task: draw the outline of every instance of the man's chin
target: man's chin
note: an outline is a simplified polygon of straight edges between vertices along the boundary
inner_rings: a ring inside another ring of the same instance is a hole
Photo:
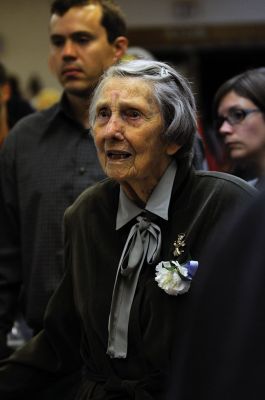
[[[64,91],[70,95],[82,98],[86,98],[91,95],[91,94],[94,90],[97,84],[97,81],[96,83],[92,83],[88,85],[78,85],[77,82],[68,82],[62,86],[64,86]]]
[[[81,98],[85,98],[89,97],[94,88],[93,89],[89,88],[83,88],[69,87],[65,86],[64,89],[64,91],[68,94],[72,96],[75,96]]]

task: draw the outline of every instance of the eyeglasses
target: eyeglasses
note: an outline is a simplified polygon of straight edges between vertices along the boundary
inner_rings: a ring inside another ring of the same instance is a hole
[[[250,114],[256,112],[262,112],[258,109],[246,109],[232,108],[228,110],[228,115],[226,116],[218,116],[215,122],[215,127],[219,130],[225,121],[226,121],[231,125],[233,126],[240,123]]]

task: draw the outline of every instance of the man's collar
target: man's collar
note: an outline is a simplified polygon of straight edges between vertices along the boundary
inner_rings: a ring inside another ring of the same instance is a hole
[[[129,199],[121,188],[120,189],[119,203],[116,221],[116,231],[122,227],[145,210],[150,212],[160,217],[165,220],[168,220],[168,212],[171,195],[172,190],[175,176],[177,169],[177,165],[174,159],[170,164],[161,178],[158,184],[155,188],[150,197],[144,209],[142,209],[139,207]]]
[[[85,128],[76,118],[73,112],[73,110],[70,102],[67,96],[66,92],[63,92],[59,105],[59,110],[68,118],[74,123],[80,127],[85,133],[91,133],[89,128]]]
[[[61,109],[65,115],[66,115],[71,119],[75,121],[75,117],[74,117],[71,105],[69,101],[66,93],[64,91],[63,93],[60,101],[60,105]]]

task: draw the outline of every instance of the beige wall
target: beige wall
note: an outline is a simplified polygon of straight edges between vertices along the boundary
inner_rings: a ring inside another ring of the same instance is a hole
[[[258,21],[265,21],[265,0],[173,0],[120,0],[118,2],[126,12],[130,26],[141,26],[181,25],[201,23],[234,23]],[[185,2],[187,6],[185,13]]]
[[[48,32],[49,4],[49,0],[18,0],[16,1],[0,0],[0,39],[2,43],[2,47],[0,55],[2,61],[4,62],[11,72],[19,75],[24,84],[32,72],[33,73],[38,72],[43,78],[46,84],[52,86],[56,84],[50,73],[47,65],[48,43]],[[16,7],[13,6],[16,2]]]
[[[47,86],[59,87],[55,79],[51,76],[47,64],[49,6],[52,0],[18,0],[14,1],[0,0],[0,58],[12,72],[18,74],[24,86],[31,73],[38,72]],[[253,21],[265,22],[265,0],[221,0],[192,0],[196,6],[190,15],[181,15],[181,10],[177,5],[178,0],[117,0],[127,15],[129,27],[177,25],[175,24],[205,23],[210,22],[217,23],[226,21],[235,23]]]

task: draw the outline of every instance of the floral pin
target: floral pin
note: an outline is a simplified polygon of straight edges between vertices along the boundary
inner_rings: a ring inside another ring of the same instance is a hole
[[[198,262],[192,260],[182,263],[176,260],[170,261],[163,261],[159,263],[156,267],[156,275],[155,279],[157,282],[159,287],[163,289],[167,294],[174,295],[182,294],[186,293],[189,289],[191,284],[192,279],[197,271],[198,266]],[[173,254],[177,259],[184,253],[184,249],[186,245],[185,239],[186,235],[185,233],[179,233],[174,244],[174,249]]]
[[[197,271],[198,265],[198,261],[189,261],[184,264],[181,264],[177,261],[161,261],[156,267],[156,275],[155,279],[157,282],[159,287],[163,289],[167,294],[172,295],[184,294],[189,290],[192,279]]]
[[[177,257],[181,255],[184,251],[184,247],[186,246],[185,240],[184,240],[186,235],[184,234],[186,233],[180,233],[179,235],[178,233],[177,239],[174,243],[175,251],[174,249],[173,255]]]

